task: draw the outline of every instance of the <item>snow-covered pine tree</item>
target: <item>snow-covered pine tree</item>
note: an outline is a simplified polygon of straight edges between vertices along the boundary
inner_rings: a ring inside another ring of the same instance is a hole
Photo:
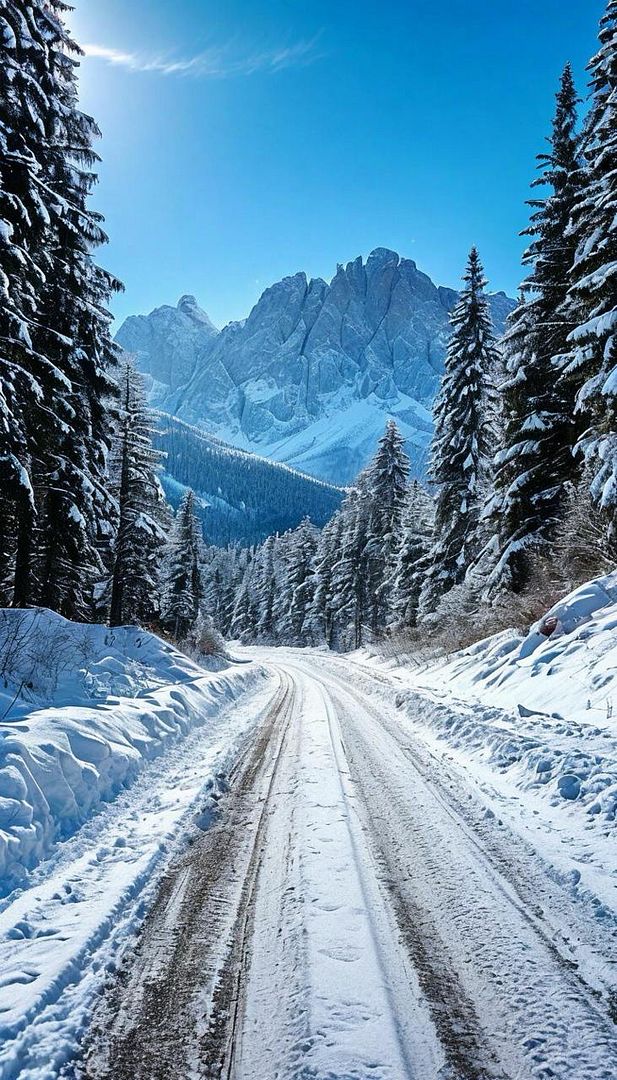
[[[48,403],[62,397],[69,387],[59,370],[32,343],[38,327],[40,298],[44,283],[52,271],[48,240],[50,215],[55,198],[49,188],[45,171],[47,152],[50,73],[42,5],[5,1],[0,12],[0,480],[0,589],[3,602],[23,606],[31,602],[34,594],[33,547],[37,511],[32,477],[35,436],[40,431],[60,430],[60,420]]]
[[[285,643],[300,646],[307,644],[304,634],[304,624],[310,609],[312,598],[314,559],[318,542],[318,531],[308,518],[304,518],[298,527],[291,532],[287,559],[285,589],[289,599],[279,630],[279,636]]]
[[[255,640],[255,606],[251,595],[250,580],[250,566],[246,572],[238,590],[230,624],[229,633],[232,639],[236,639],[247,643]]]
[[[359,486],[351,491],[346,497],[341,508],[341,529],[338,556],[331,571],[330,607],[332,615],[331,646],[340,651],[347,651],[361,646],[367,638],[367,582],[365,552],[370,511],[368,498],[365,488],[365,478],[362,474],[359,479]]]
[[[492,581],[507,581],[516,591],[524,585],[531,572],[530,553],[554,535],[555,525],[563,514],[566,486],[576,471],[572,451],[575,440],[574,395],[569,384],[559,377],[559,368],[572,328],[572,316],[566,301],[576,242],[569,227],[582,181],[579,141],[576,131],[578,99],[569,63],[561,76],[548,152],[538,156],[540,174],[531,187],[548,186],[551,192],[543,199],[535,198],[529,201],[532,212],[530,224],[523,234],[534,237],[522,260],[531,270],[522,287],[522,302],[513,314],[504,343],[507,360],[506,378],[502,387],[504,427],[496,465],[496,496],[494,506],[499,516],[499,562]]]
[[[211,620],[214,626],[223,636],[227,635],[235,601],[235,592],[239,574],[239,563],[242,553],[235,547],[222,548],[211,546],[205,549],[202,565],[203,591],[202,609]]]
[[[308,643],[315,645],[325,644],[330,648],[333,644],[333,632],[336,613],[333,601],[333,569],[340,558],[344,518],[342,512],[337,512],[324,527],[320,535],[315,556],[311,587],[311,602],[305,619],[304,628]]]
[[[254,577],[255,583],[254,588],[256,611],[256,619],[255,632],[256,639],[265,643],[273,643],[276,637],[276,628],[274,624],[275,603],[277,590],[276,569],[276,562],[278,537],[271,535],[262,544],[256,556]]]
[[[236,607],[237,600],[244,581],[250,578],[254,556],[253,549],[234,549],[236,555],[232,560],[232,569],[229,592],[226,599],[226,606],[222,614],[221,630],[225,637],[232,635],[231,629]]]
[[[195,624],[199,614],[203,588],[201,570],[203,551],[203,537],[201,524],[195,512],[195,495],[190,489],[182,499],[171,532],[163,562],[160,623],[177,641],[185,640]]]
[[[472,248],[464,277],[464,288],[451,316],[452,334],[447,351],[444,376],[434,407],[435,432],[431,449],[430,477],[437,489],[435,508],[435,536],[429,566],[422,591],[420,606],[423,613],[434,611],[441,596],[461,581],[481,546],[480,514],[493,447],[494,408],[491,375],[499,362],[485,290],[486,280],[477,250]]]
[[[53,412],[61,427],[47,423],[37,434],[34,484],[40,504],[37,561],[39,602],[73,618],[89,614],[93,580],[101,571],[98,549],[101,523],[110,515],[111,505],[105,482],[105,464],[111,436],[109,400],[115,389],[110,373],[118,355],[110,335],[111,316],[106,308],[113,291],[121,286],[113,277],[95,265],[91,251],[106,241],[101,216],[88,208],[89,196],[96,178],[92,168],[98,159],[91,146],[99,133],[94,121],[79,110],[76,80],[78,50],[62,22],[63,0],[39,0],[32,5],[46,46],[46,111],[42,118],[45,138],[40,171],[50,193],[46,245],[51,265],[39,291],[34,348],[52,362],[69,387],[55,398]]]
[[[421,591],[430,561],[434,522],[434,506],[432,498],[418,481],[414,480],[410,485],[402,514],[401,525],[392,584],[391,603],[391,622],[396,628],[414,627],[416,623]]]
[[[593,468],[592,497],[605,513],[610,542],[617,550],[617,0],[609,0],[599,31],[600,48],[590,63],[592,102],[583,137],[584,158],[586,166],[585,183],[574,212],[572,230],[578,243],[569,299],[577,322],[571,334],[571,352],[564,373],[578,388],[577,408],[587,426],[577,445],[579,452]]]
[[[391,601],[392,578],[399,541],[402,513],[406,501],[409,472],[409,460],[404,449],[404,440],[394,420],[389,419],[374,458],[365,471],[365,489],[370,508],[364,555],[366,568],[366,593],[368,605],[368,621],[374,636],[386,627]]]
[[[75,57],[78,53],[61,20],[66,7],[62,0],[34,0],[29,5],[7,0],[0,13],[0,220],[4,223],[0,231],[0,430],[4,436],[0,467],[0,515],[13,543],[0,539],[0,580],[12,587],[12,602],[21,606],[38,601],[71,616],[89,615],[92,580],[101,569],[97,551],[99,524],[110,508],[103,479],[105,454],[110,435],[105,397],[109,386],[104,368],[114,360],[106,303],[117,282],[94,265],[91,250],[104,240],[99,217],[88,210],[87,201],[94,180],[92,140],[98,134],[94,122],[78,111]]]
[[[160,561],[163,548],[167,541],[165,503],[158,475],[162,454],[152,447],[152,435],[155,429],[154,419],[148,407],[143,379],[129,361],[121,369],[119,381],[120,399],[110,462],[111,492],[118,510],[111,556],[109,624],[113,626],[134,623],[145,625],[153,621],[158,613]]]

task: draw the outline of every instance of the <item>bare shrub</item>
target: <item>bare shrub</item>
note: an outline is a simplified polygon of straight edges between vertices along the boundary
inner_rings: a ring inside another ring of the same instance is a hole
[[[14,681],[16,676],[23,677],[27,665],[26,661],[29,655],[29,645],[32,633],[33,615],[31,611],[21,611],[0,609],[0,678],[3,682],[5,688]]]
[[[43,610],[28,610],[2,609],[0,613],[0,676],[5,688],[13,686],[18,688],[15,699],[26,692],[46,699],[52,696],[57,689],[60,675],[75,665],[75,639],[69,627],[49,620]]]

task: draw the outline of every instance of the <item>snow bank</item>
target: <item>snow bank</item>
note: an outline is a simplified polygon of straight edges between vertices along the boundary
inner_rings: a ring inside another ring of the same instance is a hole
[[[74,1073],[73,1066],[63,1067],[78,1055],[82,1033],[91,1023],[94,1004],[111,972],[117,969],[127,951],[134,948],[136,935],[153,900],[170,857],[179,856],[211,820],[245,740],[270,704],[278,684],[276,679],[262,679],[238,701],[226,701],[206,723],[199,725],[144,766],[135,783],[107,804],[31,872],[28,886],[17,890],[0,906],[0,1077],[4,1080],[52,1080]]]
[[[261,672],[253,665],[235,667],[219,673],[208,672],[155,636],[132,627],[110,630],[105,627],[73,624],[48,611],[0,611],[0,879],[0,897],[28,879],[29,871],[50,853],[56,843],[69,837],[103,804],[134,782],[145,762],[159,755],[167,746],[216,714],[224,701],[234,700]]]
[[[447,661],[438,663],[420,678],[436,689],[445,681],[463,697],[474,697],[522,715],[526,713],[543,714],[565,723],[571,723],[588,733],[591,728],[597,728],[609,736],[617,734],[617,726],[613,719],[613,707],[617,686],[617,571],[585,584],[553,606],[524,638],[509,630],[478,643]]]
[[[553,806],[584,811],[588,822],[601,828],[614,827],[617,816],[617,719],[613,713],[617,691],[617,571],[583,585],[551,608],[524,638],[509,631],[491,637],[420,673],[409,673],[411,683],[431,692],[432,702],[424,717],[438,735],[454,747],[472,753],[493,769],[508,773],[518,789],[536,792]],[[453,709],[453,699],[458,701],[459,709]]]
[[[593,910],[600,919],[615,911],[615,845],[617,831],[617,571],[587,583],[556,604],[525,636],[507,630],[427,667],[412,666],[411,658],[387,659],[359,652],[354,661],[396,689],[395,699],[403,718],[434,754],[453,760],[487,799],[487,813],[507,821],[514,830],[526,834],[575,891],[602,897]]]
[[[610,607],[617,609],[617,571],[609,574],[586,583],[553,606],[540,621],[533,626],[516,654],[518,659],[523,659],[531,654],[550,637],[551,643],[588,623],[594,614]]]

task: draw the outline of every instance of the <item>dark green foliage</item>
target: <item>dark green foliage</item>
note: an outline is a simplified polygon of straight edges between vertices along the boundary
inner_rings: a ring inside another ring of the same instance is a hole
[[[572,385],[560,376],[574,323],[568,299],[569,276],[575,258],[576,244],[570,225],[582,181],[579,145],[576,129],[578,99],[570,68],[567,64],[561,79],[548,153],[539,155],[540,176],[532,186],[548,186],[551,192],[543,199],[531,199],[532,220],[525,234],[534,237],[524,256],[524,264],[532,269],[522,286],[522,302],[512,316],[506,337],[507,377],[502,389],[504,422],[503,441],[497,461],[495,506],[499,515],[500,557],[498,577],[506,576],[514,589],[522,588],[529,576],[533,552],[551,537],[563,514],[566,485],[574,477],[576,466],[572,451],[576,436]]]
[[[435,432],[431,451],[430,478],[436,488],[435,521],[435,538],[422,597],[422,608],[426,613],[435,610],[442,595],[462,581],[468,568],[479,553],[481,546],[480,518],[490,472],[494,441],[495,404],[492,378],[499,361],[493,333],[489,307],[484,290],[486,283],[478,253],[474,247],[470,254],[464,279],[464,287],[451,318],[452,334],[446,355],[445,372],[434,409]]]

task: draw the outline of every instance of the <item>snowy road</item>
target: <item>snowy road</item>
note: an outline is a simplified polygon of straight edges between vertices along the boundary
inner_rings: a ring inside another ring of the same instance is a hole
[[[371,678],[359,668],[324,656],[281,651],[259,657],[271,663],[280,684],[250,751],[237,766],[223,815],[203,837],[173,863],[147,922],[135,956],[109,990],[98,1013],[79,1075],[102,1079],[218,1076],[240,1080],[320,1078],[331,1080],[407,1080],[556,1077],[571,1080],[616,1080],[617,1030],[600,993],[616,959],[614,935],[589,927],[517,837],[481,817],[466,783],[423,747],[396,711],[371,692]]]
[[[172,685],[153,695],[151,709],[174,698],[192,708],[194,728],[167,747],[165,752],[145,763],[136,781],[100,809],[72,837],[56,845],[53,854],[33,870],[26,885],[0,901],[0,1080],[50,1080],[59,1076],[66,1062],[73,1057],[107,973],[115,970],[118,959],[132,943],[155,894],[170,853],[186,845],[186,838],[198,831],[195,821],[205,816],[225,784],[217,777],[228,772],[247,742],[252,743],[264,709],[268,708],[277,682],[261,678],[259,669],[234,679],[207,676],[185,696],[180,685]],[[67,772],[71,766],[67,754],[62,761]],[[170,733],[172,711],[165,709]],[[125,706],[139,709],[130,698]]]

